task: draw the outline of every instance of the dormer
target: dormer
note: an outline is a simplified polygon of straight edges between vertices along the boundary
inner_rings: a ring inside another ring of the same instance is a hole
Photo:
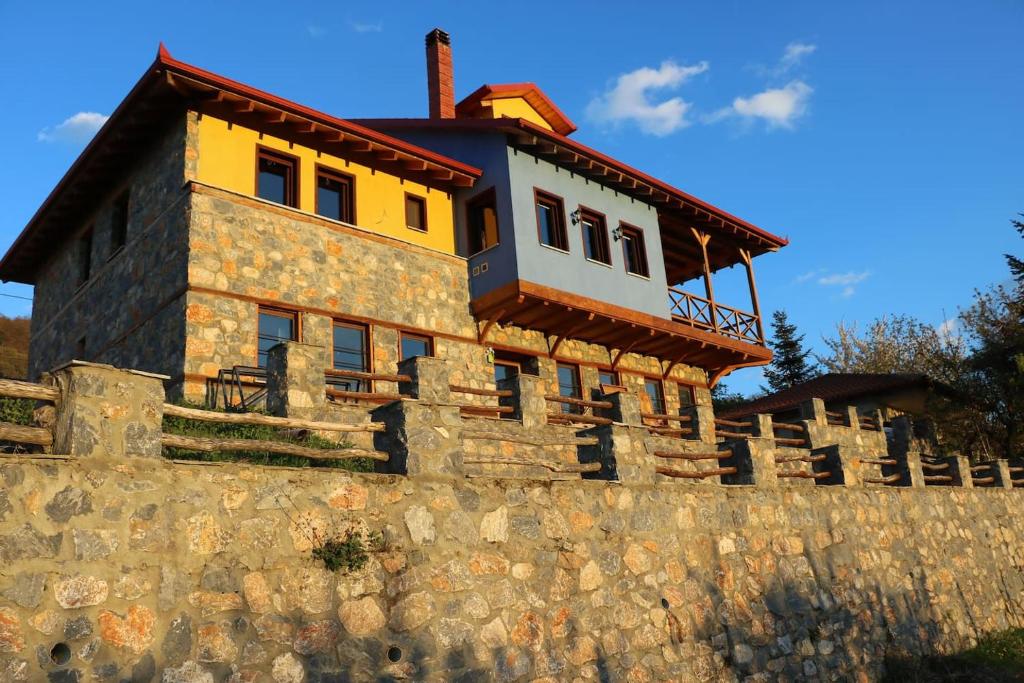
[[[512,84],[485,84],[456,105],[456,118],[472,118],[487,119],[516,118],[528,121],[545,129],[567,136],[577,129],[571,120],[561,112],[548,96],[533,83],[514,83]]]

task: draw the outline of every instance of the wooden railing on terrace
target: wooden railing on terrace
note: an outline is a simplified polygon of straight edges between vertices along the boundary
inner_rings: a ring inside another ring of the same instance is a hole
[[[759,319],[757,315],[717,303],[674,287],[668,287],[670,306],[670,312],[674,320],[688,324],[698,328],[727,336],[742,341],[760,345],[765,345],[759,331]]]

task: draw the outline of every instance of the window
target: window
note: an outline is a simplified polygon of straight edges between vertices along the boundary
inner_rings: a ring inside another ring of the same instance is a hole
[[[111,256],[125,245],[127,240],[129,197],[129,193],[126,191],[119,196],[115,201],[112,208],[110,250]]]
[[[611,370],[598,370],[598,374],[599,384],[606,385],[618,385],[619,383],[618,372]]]
[[[400,360],[418,356],[429,357],[433,355],[433,344],[431,338],[419,335],[404,332],[400,332]]]
[[[258,325],[258,343],[257,366],[266,368],[269,349],[281,342],[298,340],[298,313],[270,308],[260,307]]]
[[[496,208],[496,193],[492,188],[467,201],[467,246],[470,256],[499,244],[498,222]]]
[[[564,206],[561,198],[535,189],[535,198],[539,240],[542,244],[568,252],[568,242],[565,224]]]
[[[426,203],[425,198],[406,193],[405,198],[405,202],[406,224],[408,228],[424,232],[427,232],[427,220]]]
[[[332,364],[335,369],[348,370],[359,372],[370,372],[369,337],[368,328],[364,325],[335,321],[333,326],[332,357]],[[364,379],[345,377],[333,377],[330,382],[333,387],[344,390],[366,392],[372,391],[370,382]]]
[[[640,229],[630,226],[622,225],[622,243],[627,272],[644,277],[649,277],[649,270],[644,242],[643,233]]]
[[[496,382],[518,376],[520,371],[520,367],[518,363],[506,361],[495,361],[494,366],[494,373]]]
[[[348,223],[354,223],[354,179],[350,176],[317,166],[317,183],[315,212],[320,216]]]
[[[93,229],[91,225],[79,239],[78,244],[78,252],[77,256],[78,262],[78,285],[86,283],[91,277],[91,257],[93,238]]]
[[[259,148],[257,152],[257,196],[263,199],[291,207],[298,207],[298,158],[265,149]]]
[[[611,264],[611,257],[608,242],[607,228],[604,216],[599,213],[580,208],[580,219],[585,259],[609,265]]]
[[[659,379],[645,378],[644,383],[645,394],[649,400],[651,412],[658,414],[665,414],[665,401],[662,383]]]
[[[695,402],[694,397],[694,391],[692,386],[683,384],[678,384],[678,397],[680,409],[687,408],[693,406]]]
[[[557,373],[559,388],[559,395],[564,397],[577,398],[582,398],[582,393],[580,375],[578,366],[569,364],[559,363],[557,366]],[[580,412],[579,407],[563,403],[561,407],[562,412]]]

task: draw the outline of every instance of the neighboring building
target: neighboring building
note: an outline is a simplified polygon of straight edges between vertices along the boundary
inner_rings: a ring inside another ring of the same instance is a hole
[[[828,373],[781,391],[762,397],[750,402],[717,410],[716,415],[727,420],[757,414],[770,414],[780,421],[791,421],[798,418],[801,404],[813,398],[820,398],[828,411],[843,411],[848,406],[855,406],[861,414],[868,415],[879,409],[886,421],[902,415],[921,416],[925,414],[928,400],[937,391],[942,391],[942,385],[921,374],[849,373]]]
[[[672,412],[693,401],[709,402],[708,387],[734,368],[768,363],[751,260],[785,245],[786,241],[567,138],[575,126],[532,84],[483,86],[456,106],[448,36],[437,29],[426,37],[431,118],[346,122],[173,59],[162,46],[156,60],[54,190],[0,263],[0,278],[36,285],[29,368],[32,377],[74,357],[171,375],[173,392],[199,401],[227,370],[263,365],[268,347],[286,338],[323,346],[325,370],[348,372],[345,388],[357,394],[394,392],[393,382],[352,376],[353,372],[392,374],[404,356],[428,354],[448,359],[460,383],[492,387],[496,378],[520,371],[540,375],[564,395],[587,396],[601,384],[625,385],[643,394],[653,412]],[[752,294],[749,313],[714,301],[712,272],[739,262],[746,267]],[[678,285],[700,278],[705,296],[684,292]]]

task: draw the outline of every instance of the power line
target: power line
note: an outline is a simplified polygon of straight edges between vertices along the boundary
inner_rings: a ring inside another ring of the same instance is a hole
[[[22,296],[3,293],[0,293],[0,296],[11,298],[19,299],[29,301],[33,301],[32,297],[26,297]]]

